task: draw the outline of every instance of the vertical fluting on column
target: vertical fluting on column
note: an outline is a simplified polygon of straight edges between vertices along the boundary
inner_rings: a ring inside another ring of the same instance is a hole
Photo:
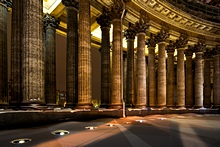
[[[146,83],[146,66],[145,49],[145,35],[146,31],[149,27],[149,23],[148,25],[149,20],[144,18],[144,17],[146,17],[141,15],[139,22],[138,21],[135,25],[135,29],[137,33],[137,95],[135,107],[140,108],[146,108],[147,106]]]
[[[194,79],[195,87],[195,108],[202,108],[203,106],[203,66],[202,62],[203,58],[203,50],[205,47],[205,46],[204,42],[203,42],[199,40],[198,44],[195,47],[195,52],[196,56],[195,61],[195,81]]]
[[[21,54],[22,36],[22,13],[23,8],[22,7],[23,3],[15,0],[14,2],[13,0],[12,11],[12,20],[11,18],[12,24],[12,35],[13,33],[11,40],[11,98],[10,103],[13,104],[19,103],[22,101],[21,96]]]
[[[156,40],[155,35],[151,34],[151,35],[147,42],[148,48],[148,75],[149,81],[148,85],[149,89],[149,96],[148,94],[149,100],[149,107],[156,107],[157,102],[156,101],[156,80],[155,63],[155,54]]]
[[[91,41],[90,18],[90,0],[80,0],[79,5],[79,43],[78,72],[78,102],[77,107],[80,108],[91,108],[92,106],[92,74],[91,55]]]
[[[11,4],[10,0],[1,0],[0,3],[0,38],[0,104],[7,104],[8,102],[8,80],[7,57],[7,11],[9,6],[11,6]]]
[[[204,91],[203,89],[204,95],[204,99],[203,104],[205,108],[210,108],[211,106],[211,79],[210,75],[211,73],[210,68],[210,64],[212,56],[212,51],[208,51],[208,49],[204,54]]]
[[[157,93],[158,93],[157,107],[166,107],[166,55],[165,51],[166,45],[166,40],[169,36],[169,35],[165,30],[161,30],[157,35],[158,47],[158,84],[158,89]]]
[[[120,1],[115,1],[113,6],[112,7],[111,15],[113,24],[113,40],[112,59],[112,76],[111,101],[111,108],[122,108],[122,89],[121,67],[121,58],[122,42],[121,38],[122,36],[121,31],[122,33],[121,19],[122,9],[122,5]]]
[[[45,85],[45,99],[47,104],[50,105],[55,105],[56,103],[56,28],[58,27],[59,23],[55,18],[48,14],[47,13],[44,17],[43,21],[44,21],[45,39],[46,57],[46,61],[45,66],[46,64]]]
[[[193,106],[194,101],[193,100],[193,76],[192,69],[193,71],[192,64],[193,61],[192,60],[193,50],[191,46],[188,46],[188,49],[185,50],[186,64],[186,73],[185,80],[186,78],[185,83],[185,106],[188,108],[192,108]]]
[[[43,1],[41,0],[26,0],[24,1],[23,2],[23,26],[22,53],[22,89],[23,103],[44,103],[45,101],[45,65],[44,56],[45,50],[44,52],[43,35]]]
[[[126,101],[125,99],[126,106],[130,106],[130,107],[134,105],[133,100],[135,99],[135,95],[134,84],[135,83],[134,76],[134,41],[136,34],[135,30],[134,25],[129,24],[129,28],[125,31],[124,37],[125,36],[127,40],[127,74],[126,87],[127,85],[126,94]]]
[[[167,61],[167,100],[166,104],[167,102],[167,107],[173,107],[175,106],[174,101],[174,82],[175,84],[174,77],[174,56],[175,46],[173,42],[171,40],[170,43],[167,47],[166,49],[167,51],[168,56]]]
[[[188,41],[187,39],[187,35],[183,34],[181,34],[181,35],[177,41],[176,40],[177,56],[177,92],[176,107],[183,108],[185,107],[185,78],[184,61],[184,51]]]
[[[101,56],[101,103],[100,107],[106,108],[109,107],[110,103],[110,35],[109,33],[111,25],[109,10],[106,8],[104,8],[103,11],[102,15],[100,16],[96,19],[98,24],[100,24],[102,32],[102,39]]]
[[[213,83],[213,107],[216,108],[220,108],[220,89],[219,91],[220,87],[220,46],[216,46],[215,50],[214,61],[214,76],[213,80],[214,78]]]
[[[73,107],[77,105],[78,99],[78,17],[77,18],[79,4],[78,0],[62,0],[63,5],[67,6],[66,7],[67,15],[67,39],[66,58],[66,95],[67,107]],[[88,29],[87,27],[87,32],[85,33],[88,33]],[[87,35],[91,36],[89,34],[85,34]],[[82,34],[84,33],[80,32],[79,33],[83,33]]]

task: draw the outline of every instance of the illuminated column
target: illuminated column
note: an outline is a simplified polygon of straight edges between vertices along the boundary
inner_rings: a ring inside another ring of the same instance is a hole
[[[167,51],[168,56],[167,61],[167,107],[174,107],[175,103],[174,105],[174,82],[175,84],[174,77],[174,56],[175,46],[172,41],[171,41],[169,45],[168,45],[166,49]]]
[[[123,51],[123,97],[126,103],[126,98],[127,100],[126,95],[126,91],[127,87],[126,83],[127,79],[127,52],[125,51]]]
[[[125,101],[127,106],[131,106],[134,105],[135,93],[134,86],[135,82],[134,77],[134,41],[136,33],[135,30],[134,26],[130,24],[129,28],[125,31],[125,36],[127,40],[127,78],[126,83],[127,87],[126,94],[126,101]]]
[[[66,7],[67,15],[67,39],[66,58],[66,98],[67,104],[65,104],[69,107],[73,107],[77,105],[78,99],[78,16],[77,18],[78,10],[78,6],[79,4],[77,0],[62,0],[63,5],[67,6]],[[88,35],[89,37],[91,36],[89,35]]]
[[[90,0],[80,0],[79,5],[79,46],[78,50],[79,54],[78,61],[78,102],[77,107],[80,108],[91,108],[92,106],[92,74],[91,55],[91,42],[90,17]]]
[[[166,31],[162,30],[157,34],[158,48],[158,84],[158,96],[157,94],[158,100],[157,107],[166,107],[166,55],[165,51],[166,45],[166,40],[169,36],[169,35]]]
[[[185,104],[187,108],[192,108],[193,106],[193,76],[192,69],[193,71],[192,66],[192,60],[193,50],[191,46],[188,46],[188,49],[185,50],[186,64],[186,74],[185,78],[186,76],[185,85],[186,83],[185,90]]]
[[[185,107],[185,80],[184,63],[184,51],[188,41],[186,35],[182,35],[184,36],[180,36],[178,40],[176,41],[177,55],[177,94],[176,107],[183,108]]]
[[[214,92],[213,101],[213,107],[215,108],[219,108],[220,106],[220,89],[219,91],[220,87],[220,46],[216,46],[214,58],[214,71],[213,86],[213,94]]]
[[[22,95],[23,99],[22,103],[44,103],[45,101],[45,61],[44,57],[45,53],[44,49],[45,50],[43,42],[43,0],[24,0],[23,3],[23,22],[22,20],[23,27],[22,38],[23,36],[22,43]]]
[[[59,23],[55,18],[48,14],[47,13],[44,17],[44,21],[45,37],[46,58],[46,65],[45,84],[45,93],[46,103],[49,105],[55,105],[56,103],[56,28],[58,27]]]
[[[197,45],[195,47],[196,56],[195,61],[195,81],[194,79],[195,85],[195,108],[202,108],[203,106],[203,67],[202,62],[203,54],[203,50],[205,46],[203,42],[199,41]]]
[[[145,35],[146,31],[149,27],[149,26],[148,22],[143,19],[141,15],[140,21],[136,23],[135,27],[136,27],[135,29],[137,33],[137,97],[135,107],[140,108],[146,108],[147,106],[146,83],[146,66],[145,49]]]
[[[13,34],[11,40],[11,98],[10,103],[13,104],[19,103],[22,101],[21,96],[21,54],[22,36],[22,26],[23,28],[22,21],[22,13],[23,7],[22,9],[23,4],[22,2],[14,0],[13,2],[12,9],[12,20],[11,18],[12,24],[12,30],[11,34]]]
[[[156,107],[156,80],[155,63],[155,52],[156,42],[155,35],[151,34],[150,38],[149,38],[147,43],[148,47],[148,75],[149,83],[148,81],[149,93],[149,107]]]
[[[203,89],[204,93],[204,103],[203,101],[204,107],[209,108],[211,107],[211,79],[210,75],[211,73],[210,68],[210,64],[212,56],[212,52],[210,51],[206,51],[204,54],[204,91]]]
[[[115,3],[112,8],[111,14],[113,26],[113,40],[112,59],[112,82],[111,87],[112,85],[111,92],[111,108],[122,108],[122,85],[121,85],[123,81],[122,82],[121,73],[121,65],[122,43],[122,39],[121,41],[122,35],[121,16],[123,11],[121,3],[119,1]]]
[[[109,33],[111,25],[110,17],[109,13],[110,13],[108,9],[106,8],[104,8],[101,16],[97,18],[97,23],[100,24],[102,32],[102,39],[101,56],[101,103],[100,107],[104,107],[105,108],[109,107],[110,103],[110,37]]]

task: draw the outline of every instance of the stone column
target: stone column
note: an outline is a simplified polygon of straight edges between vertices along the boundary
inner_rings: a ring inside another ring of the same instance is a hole
[[[130,106],[130,107],[134,105],[133,101],[135,98],[135,92],[134,87],[135,83],[134,76],[135,76],[134,71],[134,41],[136,33],[135,30],[134,26],[130,24],[129,28],[125,31],[125,36],[127,40],[127,77],[126,84],[127,88],[126,93],[126,98],[125,103],[126,101],[126,106]]]
[[[58,27],[59,23],[55,18],[48,14],[47,13],[44,17],[44,21],[45,37],[46,56],[46,65],[45,84],[45,89],[46,103],[49,105],[55,105],[56,103],[56,28]]]
[[[122,59],[121,61],[122,55],[122,33],[121,19],[122,11],[123,11],[121,3],[118,1],[119,2],[115,2],[112,8],[111,14],[113,25],[113,40],[112,59],[112,79],[111,103],[111,108],[122,108],[122,85],[121,85],[123,81],[122,82],[121,73],[121,65]]]
[[[216,108],[220,108],[220,89],[219,91],[220,87],[220,46],[216,46],[214,58],[214,71],[213,86],[213,107]]]
[[[185,79],[184,62],[184,51],[188,41],[186,35],[182,35],[184,36],[180,36],[178,40],[176,41],[177,55],[177,92],[176,107],[179,108],[184,108],[185,106]]]
[[[162,30],[157,34],[158,48],[158,84],[158,100],[157,107],[166,107],[166,53],[165,55],[166,42],[165,42],[169,35],[166,31]]]
[[[145,35],[146,31],[149,27],[149,26],[148,22],[143,19],[141,15],[140,21],[136,23],[135,28],[136,26],[137,38],[137,100],[135,106],[135,107],[140,108],[146,108],[147,106],[146,83],[146,67],[145,50]]]
[[[211,79],[210,75],[211,73],[210,68],[210,64],[212,56],[212,51],[208,51],[208,49],[204,54],[204,91],[203,89],[204,93],[204,99],[203,103],[205,108],[210,108],[211,106]]]
[[[107,108],[109,107],[110,103],[110,35],[109,33],[111,25],[109,10],[106,8],[104,8],[103,11],[102,15],[96,19],[98,24],[100,24],[102,33],[102,40],[101,57],[101,103],[100,107]]]
[[[22,101],[21,96],[21,54],[22,36],[22,26],[23,28],[22,21],[23,16],[22,18],[23,3],[19,1],[14,0],[13,2],[12,9],[12,20],[11,18],[12,23],[11,34],[13,34],[11,38],[11,97],[10,104],[12,104],[12,105],[20,103]]]
[[[22,53],[22,91],[23,103],[44,103],[45,101],[45,62],[44,58],[45,50],[43,42],[43,1],[41,0],[27,0],[23,1],[23,26]]]
[[[66,58],[66,95],[67,107],[73,107],[77,105],[78,99],[78,16],[77,18],[79,4],[78,1],[79,0],[62,0],[62,4],[66,6],[67,16],[67,39]],[[89,37],[91,36],[87,34]]]
[[[90,0],[80,0],[79,5],[79,47],[78,74],[78,102],[77,107],[80,108],[91,108],[92,106],[92,73],[91,54],[91,41],[90,18]]]
[[[148,48],[148,76],[149,80],[148,84],[149,90],[149,96],[148,94],[149,100],[149,107],[156,107],[157,102],[156,101],[156,80],[155,63],[155,54],[156,40],[155,35],[151,34],[151,35],[147,42]]]
[[[204,43],[199,41],[197,45],[195,47],[196,56],[195,61],[195,81],[194,79],[195,87],[195,108],[202,108],[203,106],[203,63],[202,65],[203,50],[205,46]]]
[[[167,61],[167,100],[166,104],[167,102],[167,107],[173,107],[175,106],[174,101],[174,88],[175,84],[174,77],[174,56],[175,46],[173,42],[171,40],[169,45],[168,45],[166,49],[167,51],[168,56]]]
[[[126,86],[127,76],[127,52],[125,51],[123,51],[123,98],[125,102],[127,98],[126,98],[127,84]]]
[[[188,46],[188,49],[185,50],[186,64],[186,73],[185,80],[186,78],[185,82],[186,86],[185,84],[185,106],[188,108],[192,108],[193,106],[193,102],[194,104],[193,99],[193,76],[192,69],[193,71],[192,65],[193,61],[192,60],[193,50],[191,46]]]

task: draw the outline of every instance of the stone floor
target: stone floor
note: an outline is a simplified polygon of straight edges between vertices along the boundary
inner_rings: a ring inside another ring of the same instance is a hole
[[[33,146],[38,147],[78,147],[82,146],[95,147],[147,147],[151,146],[154,147],[184,147],[182,146],[191,147],[220,147],[220,114],[200,114],[188,113],[186,114],[150,115],[142,117],[138,116],[131,116],[124,118],[112,118],[99,119],[91,121],[73,121],[58,123],[56,124],[38,127],[8,130],[0,131],[0,147],[12,147],[16,146],[27,147]],[[11,144],[11,140],[26,138],[27,142],[29,138],[32,141],[24,143],[20,140],[20,145]],[[57,131],[59,135],[53,135],[54,131]],[[61,130],[69,131],[60,134]],[[86,129],[87,126],[91,129]]]

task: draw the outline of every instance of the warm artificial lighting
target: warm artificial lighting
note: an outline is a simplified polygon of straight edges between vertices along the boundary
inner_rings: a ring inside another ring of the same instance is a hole
[[[84,127],[89,130],[93,130],[97,128],[98,127],[91,126],[87,126],[89,127]]]
[[[26,143],[31,141],[31,139],[27,138],[22,138],[20,139],[16,139],[11,141],[12,144],[21,144]]]
[[[58,130],[51,132],[53,135],[60,135],[61,136],[69,134],[70,132],[66,130]]]

